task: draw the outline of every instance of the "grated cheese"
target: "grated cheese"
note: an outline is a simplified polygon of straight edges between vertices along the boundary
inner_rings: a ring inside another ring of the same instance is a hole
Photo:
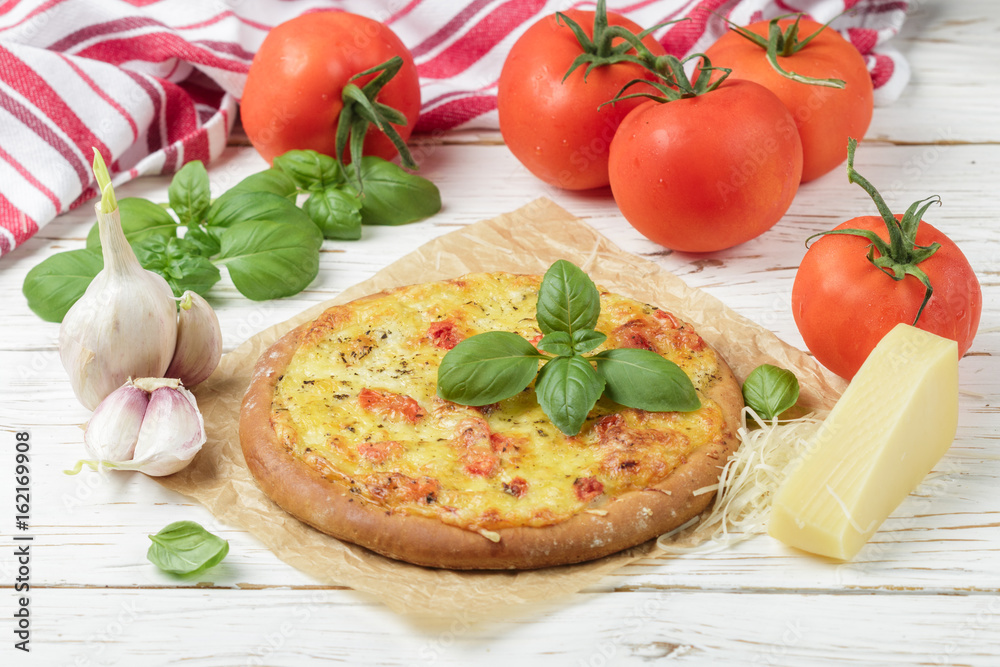
[[[736,432],[742,444],[724,467],[718,484],[704,487],[695,491],[694,496],[716,491],[717,495],[711,509],[674,530],[658,538],[657,547],[671,554],[717,552],[756,535],[766,533],[772,497],[786,476],[791,464],[806,450],[826,415],[814,413],[792,420],[763,420],[748,406],[741,413],[742,426]]]

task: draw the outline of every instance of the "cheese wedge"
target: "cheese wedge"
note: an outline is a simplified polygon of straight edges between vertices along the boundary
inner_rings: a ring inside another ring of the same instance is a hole
[[[948,449],[956,434],[958,414],[958,354],[955,342],[902,323],[890,331],[873,350],[821,427],[802,459],[795,466],[774,496],[768,534],[791,546],[844,561],[853,558],[884,521],[928,473]]]

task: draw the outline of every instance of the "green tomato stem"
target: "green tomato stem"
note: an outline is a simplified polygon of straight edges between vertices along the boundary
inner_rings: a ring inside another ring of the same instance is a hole
[[[931,256],[941,247],[939,243],[933,243],[927,246],[916,245],[916,236],[922,217],[932,203],[941,203],[937,195],[912,203],[899,221],[895,216],[875,187],[854,169],[854,159],[858,140],[849,137],[848,144],[848,178],[850,183],[857,184],[870,195],[886,226],[890,240],[889,244],[872,231],[852,228],[831,230],[812,235],[806,241],[807,245],[813,238],[824,235],[848,235],[859,236],[869,241],[867,258],[874,266],[894,280],[899,281],[911,276],[919,280],[925,287],[925,295],[912,323],[916,325],[933,293],[933,289],[929,277],[918,265]]]
[[[804,15],[800,14],[786,14],[769,20],[767,39],[722,17],[733,31],[757,45],[766,51],[766,58],[773,69],[783,77],[805,84],[844,89],[847,82],[836,78],[814,78],[785,70],[778,61],[778,57],[791,57],[804,48],[827,27],[833,19],[822,26],[815,32],[804,39],[799,39],[799,23]],[[779,21],[794,15],[796,20],[783,31],[779,25]]]
[[[557,23],[564,23],[573,33],[579,42],[582,52],[571,64],[563,78],[564,82],[579,66],[586,65],[584,81],[594,68],[608,66],[624,62],[630,62],[649,69],[653,68],[656,57],[641,41],[655,30],[679,21],[667,21],[635,34],[623,26],[610,25],[608,21],[605,0],[598,0],[594,15],[593,38],[588,37],[582,27],[574,20],[562,12],[556,12]],[[618,45],[613,44],[616,39],[622,40]]]
[[[335,141],[336,156],[343,170],[343,152],[349,146],[352,164],[360,165],[366,133],[370,125],[374,125],[387,136],[399,153],[403,165],[412,169],[419,168],[394,125],[406,125],[407,120],[404,114],[398,110],[376,101],[376,97],[382,89],[401,69],[404,60],[399,56],[395,56],[381,64],[357,74],[351,78],[352,82],[367,75],[377,75],[361,87],[351,82],[345,86],[342,93],[343,107],[339,116]],[[363,188],[359,167],[356,171],[359,189]]]

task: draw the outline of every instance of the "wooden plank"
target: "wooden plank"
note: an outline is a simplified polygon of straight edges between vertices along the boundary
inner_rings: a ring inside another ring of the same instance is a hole
[[[65,477],[62,471],[83,454],[80,424],[89,416],[72,395],[56,351],[58,325],[43,322],[27,310],[20,288],[27,270],[55,252],[82,246],[93,219],[86,206],[57,219],[8,257],[0,274],[0,312],[4,313],[0,343],[0,438],[28,426],[33,438],[32,577],[31,599],[33,664],[299,665],[335,661],[348,664],[427,665],[505,664],[636,665],[668,660],[701,665],[998,664],[1000,593],[997,406],[1000,348],[1000,249],[995,230],[995,185],[1000,179],[1000,130],[995,121],[1000,88],[995,39],[1000,14],[991,0],[951,3],[913,1],[904,31],[893,43],[909,60],[915,76],[896,104],[879,108],[858,156],[858,167],[899,211],[914,200],[938,192],[944,201],[926,216],[961,246],[979,274],[986,296],[982,327],[970,354],[960,365],[962,394],[959,438],[934,475],[902,505],[857,560],[843,565],[805,556],[762,536],[715,554],[640,560],[582,593],[541,605],[497,610],[496,618],[480,622],[401,617],[353,591],[322,586],[283,563],[246,533],[217,522],[205,509],[139,475]],[[431,220],[398,228],[367,228],[362,242],[325,242],[318,281],[294,298],[256,304],[242,298],[225,278],[211,298],[222,320],[226,349],[367,277],[432,238],[547,195],[626,249],[649,259],[801,346],[791,313],[790,290],[807,236],[873,210],[867,196],[838,170],[802,187],[789,213],[764,237],[709,257],[670,252],[644,239],[621,218],[608,191],[572,193],[553,190],[535,179],[515,161],[494,130],[417,139],[423,174],[439,184],[446,207]],[[182,517],[197,520],[232,542],[225,563],[192,581],[169,578],[146,561],[147,535]],[[250,148],[231,148],[209,170],[214,195],[265,164]],[[119,194],[165,200],[168,177],[140,179],[120,187]],[[0,558],[0,588],[13,600],[13,564],[9,553]],[[11,475],[0,475],[0,497],[13,497]],[[10,642],[0,652],[6,665],[15,653]]]
[[[48,664],[249,665],[296,666],[338,662],[343,664],[501,666],[541,663],[600,667],[606,665],[639,666],[663,660],[682,665],[833,665],[846,663],[868,665],[995,665],[1000,634],[1000,595],[931,596],[909,594],[855,595],[671,592],[591,593],[575,595],[558,603],[513,609],[497,608],[495,618],[442,620],[389,614],[349,591],[327,590],[165,590],[35,589],[32,602],[33,652]]]
[[[1000,72],[986,64],[996,61],[995,35],[1000,19],[996,3],[989,0],[954,2],[925,0],[909,3],[908,14],[901,33],[889,43],[905,56],[913,73],[910,83],[893,105],[877,108],[867,137],[900,143],[924,144],[935,143],[1000,143],[1000,127],[996,122],[996,101],[1000,96]]]

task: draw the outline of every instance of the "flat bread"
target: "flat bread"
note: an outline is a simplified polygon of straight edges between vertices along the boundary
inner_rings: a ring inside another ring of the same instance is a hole
[[[742,403],[741,388],[724,361],[688,325],[670,312],[601,290],[601,315],[595,328],[609,337],[598,349],[629,347],[651,349],[679,365],[693,381],[703,406],[692,412],[644,412],[600,398],[577,436],[564,436],[540,410],[532,387],[505,401],[477,408],[454,404],[436,396],[437,369],[445,353],[462,339],[486,331],[511,331],[536,344],[541,335],[534,315],[540,276],[481,272],[446,281],[397,288],[327,309],[320,317],[287,333],[260,357],[242,405],[239,436],[248,467],[264,491],[288,513],[326,533],[390,557],[425,566],[461,569],[525,569],[586,561],[634,546],[683,524],[704,509],[714,494],[699,491],[716,483],[722,466],[738,445],[735,432]]]

